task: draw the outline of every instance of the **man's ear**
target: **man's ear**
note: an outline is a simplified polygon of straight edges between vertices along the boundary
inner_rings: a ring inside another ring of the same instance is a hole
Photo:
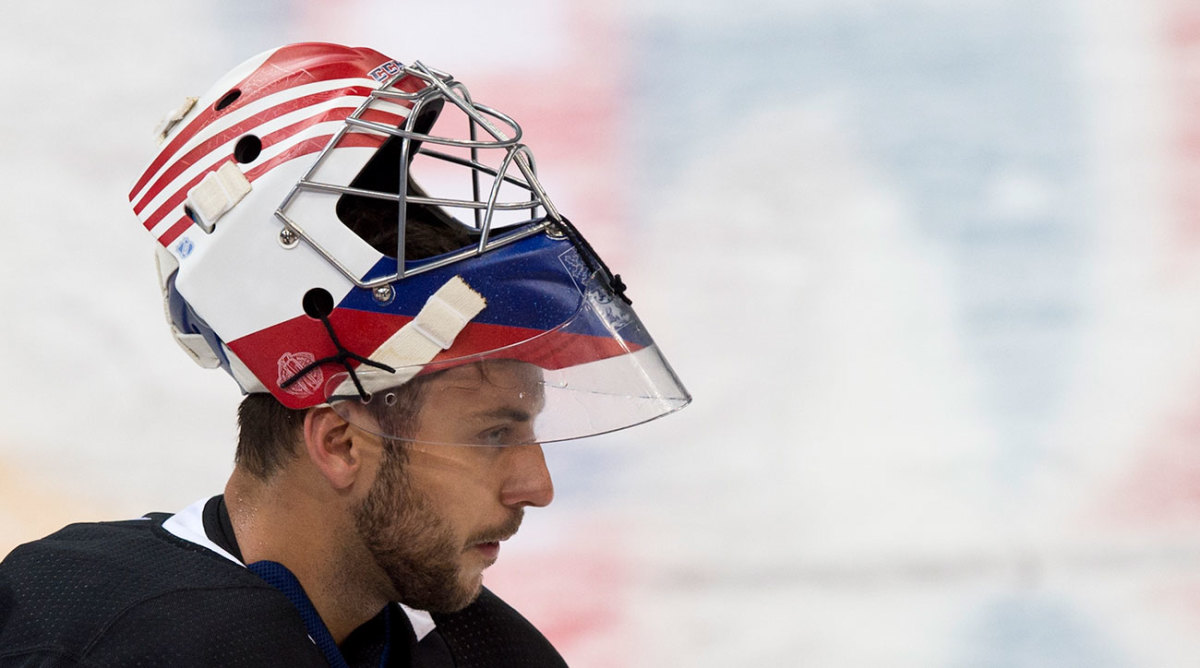
[[[362,434],[328,406],[314,407],[306,413],[303,428],[304,443],[309,457],[315,467],[329,482],[334,489],[341,490],[349,488],[363,472],[364,465],[362,444],[356,440]]]

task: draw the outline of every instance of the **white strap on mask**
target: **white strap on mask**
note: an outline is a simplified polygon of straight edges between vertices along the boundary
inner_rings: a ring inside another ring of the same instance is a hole
[[[194,187],[188,192],[187,205],[195,215],[195,222],[207,233],[211,234],[218,219],[229,211],[251,191],[251,184],[238,166],[232,162],[225,162],[217,170],[210,172]]]
[[[359,378],[367,392],[398,386],[414,377],[422,365],[429,363],[438,353],[451,347],[455,339],[465,326],[486,307],[486,299],[473,289],[458,275],[448,281],[433,294],[413,320],[397,331],[367,358],[396,369],[396,373],[375,372],[364,366],[359,367]],[[348,379],[338,387],[336,395],[356,394],[352,380]]]

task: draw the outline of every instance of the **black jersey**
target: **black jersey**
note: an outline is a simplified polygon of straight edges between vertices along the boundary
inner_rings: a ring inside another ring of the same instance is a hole
[[[329,666],[331,662],[311,638],[301,613],[287,596],[241,564],[220,496],[203,505],[201,536],[192,541],[163,526],[174,516],[157,513],[138,520],[71,525],[46,538],[19,547],[0,563],[0,666],[136,666],[182,668],[190,666]],[[457,614],[422,615],[393,603],[349,635],[336,651],[348,666],[502,667],[565,666],[565,662],[538,630],[486,588],[475,602]]]

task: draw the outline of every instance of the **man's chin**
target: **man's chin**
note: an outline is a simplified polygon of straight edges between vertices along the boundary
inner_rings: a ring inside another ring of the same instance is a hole
[[[472,576],[469,581],[463,584],[460,589],[461,596],[455,601],[451,609],[444,610],[441,612],[457,612],[467,607],[475,601],[479,596],[482,590],[483,585],[482,572]]]
[[[427,592],[422,596],[401,596],[400,601],[409,607],[433,613],[451,613],[458,612],[466,608],[478,598],[482,590],[482,573],[477,572],[471,576],[464,576],[454,588],[447,587],[435,592]],[[396,588],[403,591],[401,587]]]
[[[469,595],[465,596],[452,607],[441,612],[449,613],[458,612],[468,607],[477,600],[482,590],[482,580],[480,584],[470,591]]]

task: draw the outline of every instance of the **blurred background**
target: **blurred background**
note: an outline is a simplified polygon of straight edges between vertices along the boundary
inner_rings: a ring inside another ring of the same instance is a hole
[[[176,509],[221,490],[231,467],[237,387],[223,373],[198,369],[173,343],[163,321],[149,237],[124,199],[154,149],[152,130],[163,114],[251,55],[286,42],[317,40],[372,46],[404,62],[419,60],[459,76],[478,99],[520,119],[549,193],[627,282],[636,306],[696,399],[683,413],[611,437],[547,448],[558,491],[556,504],[532,514],[486,582],[546,631],[573,666],[1194,667],[1200,654],[1200,7],[1189,0],[852,0],[407,2],[376,0],[43,2],[8,2],[0,12],[0,365],[10,377],[0,408],[0,554],[71,521],[123,518]]]

